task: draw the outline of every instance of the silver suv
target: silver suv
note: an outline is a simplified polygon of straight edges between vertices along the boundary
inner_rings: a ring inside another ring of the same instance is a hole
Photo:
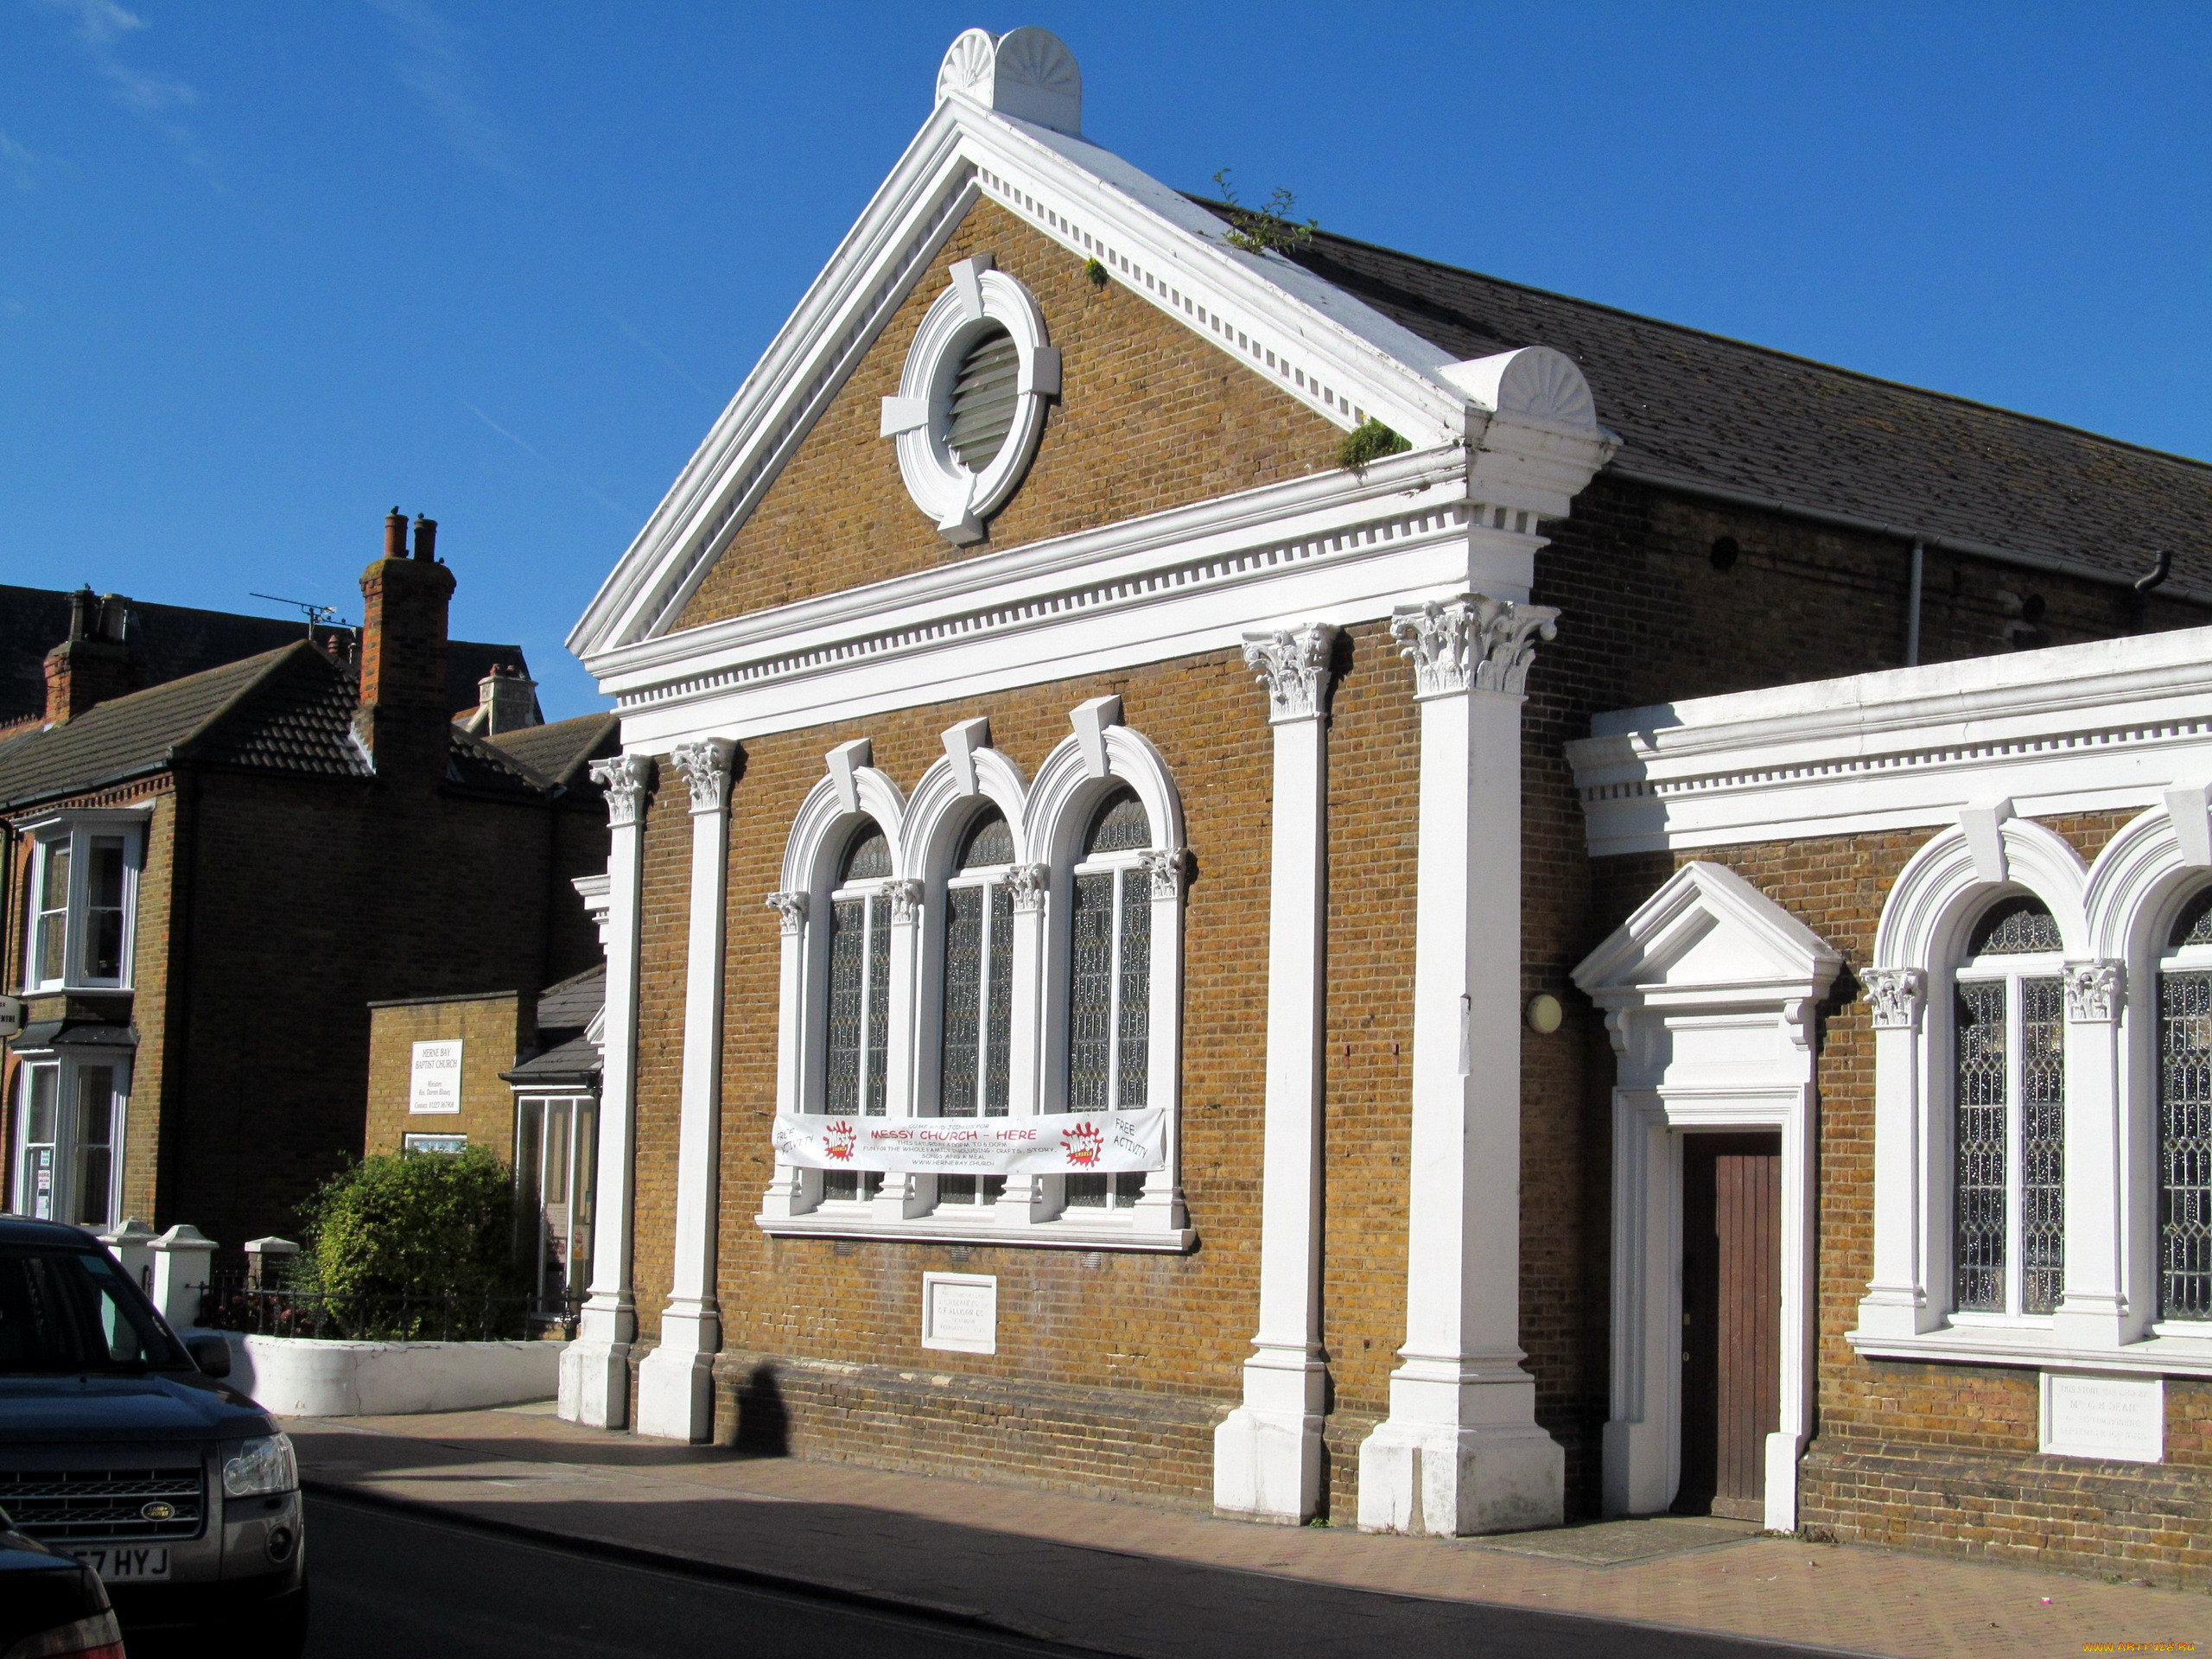
[[[106,1585],[125,1634],[188,1627],[221,1628],[226,1637],[249,1637],[244,1651],[295,1656],[304,1646],[307,1610],[303,1515],[291,1444],[264,1410],[220,1382],[230,1369],[230,1349],[219,1337],[197,1337],[187,1350],[116,1260],[86,1231],[54,1223],[0,1215],[0,1509],[18,1531],[92,1567]]]

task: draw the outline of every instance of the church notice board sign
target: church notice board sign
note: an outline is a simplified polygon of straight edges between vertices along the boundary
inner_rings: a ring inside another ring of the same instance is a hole
[[[463,1042],[457,1040],[417,1041],[412,1044],[410,1109],[410,1114],[457,1114],[461,1109],[461,1072]]]
[[[2050,1454],[2149,1463],[2163,1461],[2164,1416],[2162,1377],[2045,1370],[2041,1375],[2041,1452]]]
[[[996,1280],[995,1276],[944,1273],[923,1274],[921,1346],[930,1349],[984,1354],[995,1353]]]

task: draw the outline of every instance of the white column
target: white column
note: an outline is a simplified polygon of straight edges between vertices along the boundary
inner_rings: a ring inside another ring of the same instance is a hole
[[[807,1024],[806,930],[810,910],[810,894],[799,890],[771,892],[764,902],[778,912],[780,925],[779,1013],[776,1109],[779,1116],[795,1115],[803,1109]],[[773,1166],[770,1183],[762,1200],[760,1220],[786,1219],[810,1208],[804,1171],[778,1160]]]
[[[576,1338],[562,1355],[557,1408],[562,1419],[598,1427],[620,1428],[628,1421],[628,1359],[636,1326],[632,1275],[637,1039],[643,814],[654,770],[649,756],[625,754],[593,763],[591,772],[607,801],[610,829],[607,926],[607,988],[592,1243],[592,1282]]]
[[[661,1316],[659,1343],[639,1366],[638,1430],[640,1433],[697,1442],[709,1439],[712,1420],[714,1357],[721,1347],[715,1275],[719,1202],[720,1116],[728,802],[734,744],[717,739],[677,745],[671,756],[690,788],[692,834],[675,1230],[671,1298]]]
[[[1219,1513],[1296,1525],[1315,1514],[1321,1497],[1323,1427],[1328,1373],[1320,1342],[1321,1058],[1326,893],[1327,689],[1335,627],[1315,625],[1245,638],[1244,655],[1268,693],[1274,748],[1266,1089],[1263,1141],[1259,1318],[1253,1353],[1243,1363],[1243,1402],[1215,1430],[1214,1503]]]
[[[1017,862],[1009,871],[1005,887],[1012,905],[1013,993],[1009,1039],[1009,1111],[1014,1116],[1033,1116],[1045,1109],[1046,1048],[1045,1030],[1046,954],[1051,870],[1044,862]],[[1011,1176],[996,1207],[999,1219],[1012,1229],[1053,1218],[1057,1184],[1052,1178],[1039,1175]]]
[[[153,1260],[150,1298],[174,1331],[184,1332],[198,1330],[201,1303],[212,1274],[212,1256],[219,1246],[189,1224],[178,1224],[152,1240],[146,1247]]]
[[[1926,976],[1916,968],[1867,969],[1863,979],[1875,1036],[1874,1233],[1872,1276],[1859,1306],[1859,1329],[1871,1336],[1914,1335],[1934,1329],[1942,1321],[1948,1299],[1931,1295],[1928,1282],[1934,1197],[1928,1177],[1931,1143],[1924,1079],[1927,1062],[1923,1027]]]
[[[2147,1310],[2133,1308],[2126,1294],[2120,1027],[2125,965],[2116,958],[2066,962],[2062,969],[2068,1024],[2065,1046],[2064,1192],[2065,1196],[2063,1296],[2054,1315],[2054,1336],[2067,1345],[2110,1348],[2146,1334]]]
[[[1554,633],[1555,610],[1472,594],[1400,610],[1392,628],[1414,664],[1421,731],[1406,1341],[1390,1384],[1389,1414],[1360,1448],[1358,1522],[1363,1529],[1457,1535],[1558,1524],[1563,1514],[1564,1452],[1534,1421],[1535,1388],[1518,1344],[1521,957],[1521,715],[1534,638]]]
[[[889,914],[888,980],[882,994],[887,995],[886,1112],[895,1118],[914,1116],[917,1079],[919,976],[918,949],[924,916],[925,887],[918,879],[905,878],[889,882],[884,890]],[[934,1179],[908,1172],[887,1172],[871,1209],[876,1219],[889,1221],[909,1219],[929,1213],[933,1205]]]

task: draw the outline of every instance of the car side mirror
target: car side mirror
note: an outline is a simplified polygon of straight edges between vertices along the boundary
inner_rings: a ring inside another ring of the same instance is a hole
[[[226,1338],[213,1334],[191,1337],[185,1344],[188,1352],[200,1371],[211,1378],[221,1379],[229,1376],[233,1367],[230,1344]]]

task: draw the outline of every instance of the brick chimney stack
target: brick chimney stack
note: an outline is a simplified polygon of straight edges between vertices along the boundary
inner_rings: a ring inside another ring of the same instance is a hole
[[[445,687],[448,604],[456,582],[449,570],[435,558],[435,521],[416,518],[412,556],[409,555],[407,518],[396,509],[386,518],[384,556],[368,566],[360,578],[365,608],[359,639],[359,708],[355,724],[381,777],[435,783],[446,775],[451,715]]]
[[[95,596],[86,586],[71,595],[71,626],[67,640],[49,652],[43,662],[47,689],[46,721],[63,724],[100,703],[141,689],[143,677],[126,642],[130,601],[118,595]]]

